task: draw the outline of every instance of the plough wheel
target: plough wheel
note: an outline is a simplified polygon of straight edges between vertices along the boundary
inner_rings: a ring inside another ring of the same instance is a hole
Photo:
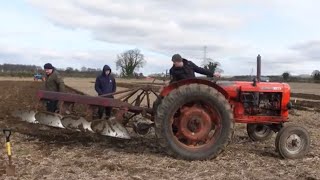
[[[167,96],[163,98],[157,109],[155,120],[156,137],[157,137],[161,147],[170,155],[187,160],[204,160],[214,158],[222,152],[231,141],[234,129],[234,122],[232,112],[229,104],[223,95],[213,88],[205,85],[195,84],[190,85],[184,85],[174,90]]]

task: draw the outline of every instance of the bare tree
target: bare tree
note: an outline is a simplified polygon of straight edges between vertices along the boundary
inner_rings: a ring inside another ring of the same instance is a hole
[[[117,58],[116,64],[117,70],[120,69],[121,71],[121,76],[126,77],[133,77],[136,70],[143,67],[145,65],[146,61],[144,60],[144,56],[139,49],[135,49],[131,50],[128,50],[118,55]]]
[[[220,63],[216,61],[212,60],[214,59],[209,58],[208,57],[205,65],[204,63],[204,68],[214,72],[223,73],[223,71],[220,67]]]
[[[87,68],[83,66],[81,69],[81,72],[86,72],[87,70]]]
[[[70,74],[74,72],[74,69],[71,67],[67,67],[65,71],[66,73]]]
[[[290,77],[290,73],[288,72],[284,72],[282,75],[282,76],[284,80],[284,81],[288,81]]]
[[[311,76],[312,76],[314,80],[320,80],[320,71],[319,70],[315,70],[313,71]]]

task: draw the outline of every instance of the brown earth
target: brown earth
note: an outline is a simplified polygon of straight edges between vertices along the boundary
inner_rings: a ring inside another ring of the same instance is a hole
[[[316,95],[320,95],[320,83],[302,83],[294,82],[290,82],[289,84],[291,88],[291,91],[295,93],[312,94]]]
[[[320,100],[320,95],[310,94],[296,93],[291,93],[291,96],[294,97],[305,99],[316,100]]]
[[[12,137],[13,155],[13,161],[16,167],[18,177],[12,179],[70,179],[152,179],[320,179],[320,150],[319,146],[320,132],[320,113],[313,111],[307,101],[307,111],[294,110],[290,113],[292,122],[305,126],[311,134],[311,151],[305,158],[296,160],[282,160],[275,151],[274,144],[274,138],[266,142],[253,142],[247,137],[244,125],[237,125],[233,141],[218,158],[208,161],[195,161],[191,162],[172,158],[161,152],[152,133],[146,137],[134,135],[132,140],[122,140],[89,134],[74,133],[70,131],[21,122],[9,115],[15,109],[26,109],[31,108],[35,101],[35,93],[42,83],[32,82],[20,82],[0,81],[0,127],[12,127],[15,131]],[[6,177],[4,169],[6,161],[5,150],[0,148],[0,179],[10,179]]]

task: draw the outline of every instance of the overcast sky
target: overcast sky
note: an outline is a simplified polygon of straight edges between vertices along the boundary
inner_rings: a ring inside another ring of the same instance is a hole
[[[42,66],[45,62],[50,62],[55,66],[61,68],[69,67],[80,68],[84,66],[88,67],[101,68],[104,64],[108,64],[114,69],[117,54],[132,48],[139,48],[145,55],[147,65],[139,71],[147,74],[165,71],[171,67],[171,55],[178,52],[184,57],[200,65],[203,57],[203,47],[207,45],[207,56],[220,62],[224,75],[249,74],[255,69],[256,56],[261,53],[263,64],[263,74],[276,75],[288,71],[293,74],[309,74],[316,69],[320,69],[320,25],[317,20],[320,16],[320,1],[308,0],[271,0],[265,1],[247,0],[129,0],[27,0],[2,1],[0,8],[0,64],[5,63],[33,64]]]

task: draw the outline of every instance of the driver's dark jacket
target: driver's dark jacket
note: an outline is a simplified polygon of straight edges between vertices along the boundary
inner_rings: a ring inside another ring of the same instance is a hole
[[[171,79],[170,83],[171,83],[185,79],[194,78],[195,78],[195,72],[200,74],[207,75],[207,77],[213,77],[214,72],[212,72],[209,70],[199,67],[192,62],[185,59],[183,59],[183,67],[178,67],[172,66],[172,68],[170,70],[170,75]]]

